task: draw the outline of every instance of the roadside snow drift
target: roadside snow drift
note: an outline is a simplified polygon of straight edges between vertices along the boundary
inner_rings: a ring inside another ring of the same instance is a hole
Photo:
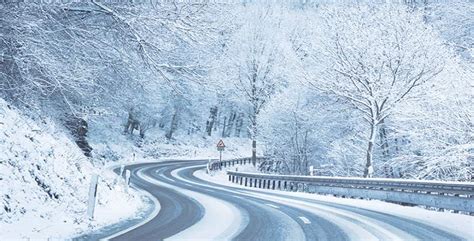
[[[0,99],[0,205],[0,240],[7,240],[25,238],[63,238],[116,221],[122,217],[131,216],[140,206],[142,201],[124,191],[123,185],[116,181],[116,176],[109,171],[99,172],[82,153],[76,145],[49,120],[43,119],[36,121],[24,116],[17,110],[7,104],[4,100]],[[97,216],[93,222],[86,217],[89,184],[92,173],[98,173],[101,177],[98,189],[98,206],[96,210]]]

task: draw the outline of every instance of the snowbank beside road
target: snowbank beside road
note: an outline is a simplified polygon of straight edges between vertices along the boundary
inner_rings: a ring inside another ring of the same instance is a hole
[[[19,111],[0,99],[0,231],[0,240],[7,240],[28,238],[37,239],[55,238],[63,239],[84,231],[94,229],[133,215],[144,204],[137,194],[132,190],[126,193],[120,180],[116,181],[116,175],[109,170],[102,170],[93,166],[76,145],[61,129],[57,128],[53,122],[47,119],[34,120],[23,115]],[[98,173],[101,177],[98,188],[98,197],[95,221],[90,221],[86,216],[88,193],[92,173]]]

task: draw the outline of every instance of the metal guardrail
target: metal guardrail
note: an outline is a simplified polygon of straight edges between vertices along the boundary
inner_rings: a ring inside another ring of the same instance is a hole
[[[361,178],[339,177],[305,176],[283,175],[264,174],[227,171],[229,177],[229,181],[251,187],[292,191],[301,191],[313,193],[330,194],[338,196],[356,198],[366,198],[394,202],[426,206],[465,212],[472,214],[474,213],[474,183],[470,182],[447,182],[380,178]]]
[[[238,158],[223,160],[220,163],[219,160],[215,160],[209,164],[209,169],[212,170],[221,170],[223,167],[226,168],[231,166],[248,164],[252,164],[252,159],[251,157],[248,157],[244,158]],[[267,159],[269,159],[265,157],[257,157],[256,162],[259,163]]]

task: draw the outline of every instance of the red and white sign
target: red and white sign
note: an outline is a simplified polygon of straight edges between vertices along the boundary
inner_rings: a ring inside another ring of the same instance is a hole
[[[225,145],[223,141],[224,140],[220,140],[217,145],[218,149],[219,147],[224,148],[225,146]]]
[[[225,149],[225,145],[223,141],[221,140],[220,140],[217,145],[217,150],[221,152]]]

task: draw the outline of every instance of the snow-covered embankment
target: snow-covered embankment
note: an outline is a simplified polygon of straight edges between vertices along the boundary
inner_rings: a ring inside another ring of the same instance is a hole
[[[39,118],[35,120],[26,116],[0,98],[0,231],[0,240],[6,240],[26,238],[65,238],[118,221],[134,214],[143,205],[141,199],[133,190],[125,191],[122,180],[118,180],[110,170],[93,166],[76,145],[65,133],[50,120]],[[87,218],[86,213],[90,178],[93,173],[98,173],[101,177],[98,188],[98,197],[95,220],[91,221]]]

